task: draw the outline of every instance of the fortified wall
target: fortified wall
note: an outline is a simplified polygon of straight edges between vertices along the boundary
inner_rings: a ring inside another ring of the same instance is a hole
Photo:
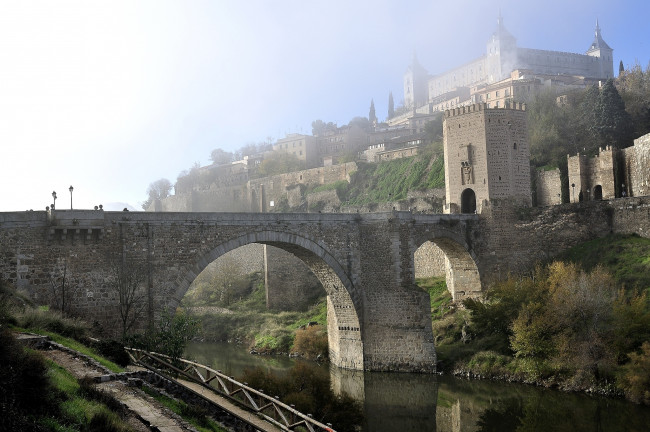
[[[625,170],[624,174],[625,184],[629,186],[628,192],[630,196],[645,196],[650,195],[650,134],[647,134],[634,141],[634,146],[623,150],[623,163]]]
[[[535,192],[535,200],[534,204],[537,206],[545,206],[558,205],[562,203],[562,189],[561,174],[559,169],[556,168],[552,170],[536,169],[533,175],[535,176],[534,188]]]
[[[590,157],[580,154],[573,156],[567,156],[568,166],[570,202],[576,202],[590,200],[608,199],[625,196],[645,196],[650,195],[650,133],[635,140],[633,146],[620,150],[609,146],[599,149],[598,155]]]

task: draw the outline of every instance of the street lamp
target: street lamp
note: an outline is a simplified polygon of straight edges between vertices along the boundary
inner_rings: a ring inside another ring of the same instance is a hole
[[[622,197],[625,197],[626,195],[625,184],[621,184],[622,192]]]
[[[52,210],[54,210],[55,209],[55,205],[57,197],[57,195],[55,191],[53,191],[52,193],[53,201],[54,199],[52,206]]]
[[[572,183],[572,189],[573,201],[575,204],[575,183]]]
[[[70,186],[69,188],[70,196],[70,200],[71,210],[73,209],[72,200],[72,194],[74,189],[73,186]]]
[[[586,201],[589,201],[590,199],[590,188],[586,188],[588,189],[586,190],[587,194]]]

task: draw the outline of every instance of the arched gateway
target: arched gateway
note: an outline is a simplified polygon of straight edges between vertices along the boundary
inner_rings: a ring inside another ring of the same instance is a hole
[[[476,290],[471,240],[478,235],[478,217],[474,215],[417,215],[406,212],[362,214],[188,213],[158,213],[55,210],[48,212],[0,213],[0,275],[39,303],[56,303],[52,297],[50,280],[63,265],[70,280],[74,280],[74,294],[66,304],[69,312],[86,318],[108,329],[118,329],[120,298],[111,288],[116,279],[113,270],[115,262],[131,263],[143,273],[142,288],[146,293],[147,307],[140,327],[153,323],[165,308],[177,306],[193,280],[208,264],[229,251],[251,243],[261,243],[281,248],[300,258],[320,280],[328,295],[328,333],[332,363],[345,368],[373,370],[434,371],[436,358],[431,328],[429,295],[414,284],[414,250],[425,241],[434,241],[445,251],[451,266],[449,286],[460,296]]]

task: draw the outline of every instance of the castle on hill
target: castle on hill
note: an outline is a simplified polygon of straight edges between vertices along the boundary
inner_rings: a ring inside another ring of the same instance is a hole
[[[415,55],[404,76],[404,106],[422,114],[485,102],[488,108],[502,108],[507,101],[526,101],[528,95],[544,87],[556,86],[564,88],[585,87],[600,80],[605,80],[614,77],[612,49],[603,39],[600,28],[597,22],[593,41],[584,54],[526,48],[518,47],[516,39],[504,26],[502,17],[499,16],[496,29],[487,41],[485,54],[477,59],[438,75],[431,76],[419,63]]]

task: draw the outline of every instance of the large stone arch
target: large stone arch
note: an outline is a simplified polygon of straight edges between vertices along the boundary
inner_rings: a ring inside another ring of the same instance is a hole
[[[457,233],[441,229],[429,232],[416,240],[414,254],[425,242],[431,242],[441,249],[445,256],[445,271],[447,286],[455,302],[467,297],[474,297],[480,295],[482,287],[480,274],[477,263],[478,261],[475,253],[462,236]]]
[[[302,260],[321,282],[327,294],[328,341],[330,361],[337,366],[350,369],[363,369],[362,318],[361,295],[344,269],[335,257],[319,244],[305,237],[284,232],[268,231],[257,231],[230,239],[210,249],[201,255],[186,273],[177,280],[175,293],[168,306],[176,308],[194,280],[211,262],[231,251],[247,244],[256,243],[270,245],[285,250]]]

